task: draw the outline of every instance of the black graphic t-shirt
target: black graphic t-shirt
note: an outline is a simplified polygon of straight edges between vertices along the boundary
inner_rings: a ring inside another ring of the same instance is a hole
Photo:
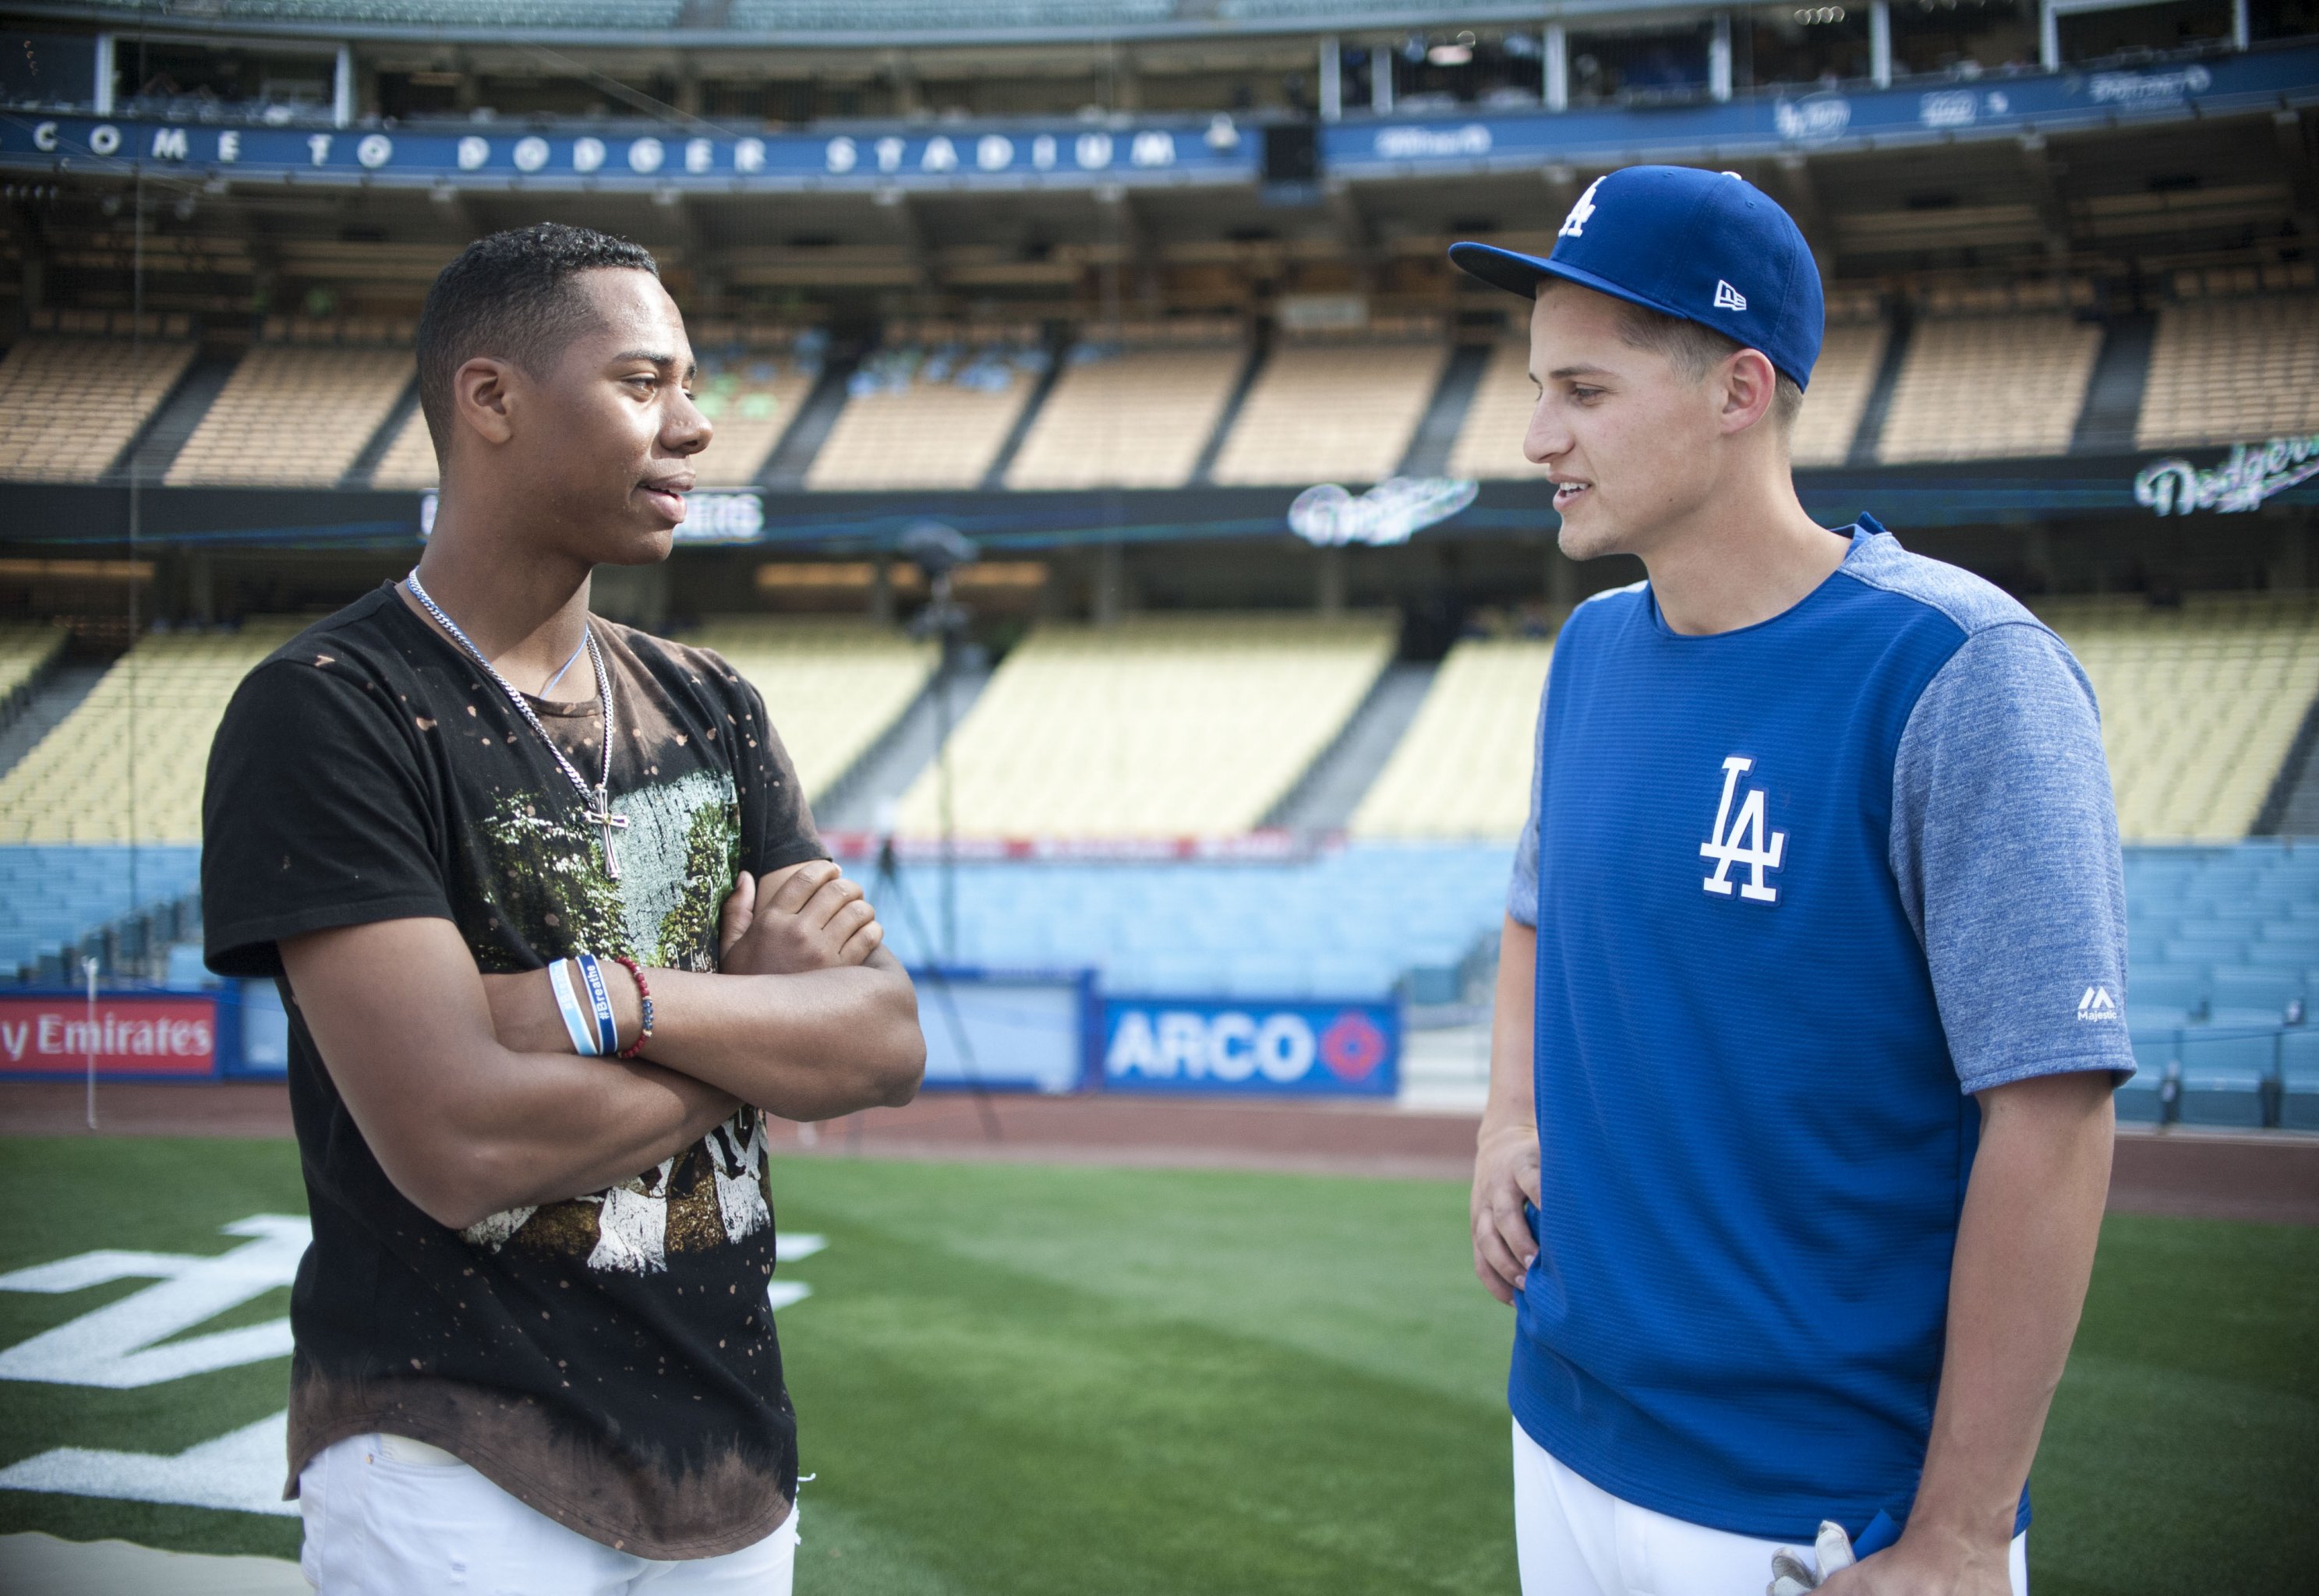
[[[781,1524],[795,1496],[796,1436],[767,1292],[776,1253],[761,1116],[747,1107],[680,1155],[606,1190],[447,1230],[397,1191],[363,1140],[284,982],[291,1031],[290,1086],[314,1234],[293,1287],[290,1481],[320,1448],[348,1436],[383,1430],[446,1447],[538,1510],[599,1541],[659,1560],[717,1555],[752,1544]],[[386,586],[303,633],[251,672],[235,694],[210,754],[202,872],[208,963],[222,975],[280,978],[279,940],[328,928],[425,915],[453,921],[484,973],[528,971],[579,950],[690,971],[716,969],[717,911],[737,870],[762,872],[824,855],[807,803],[757,693],[716,655],[596,621],[615,699],[610,807],[629,822],[615,837],[619,877],[610,878],[583,798],[499,688]],[[594,700],[533,706],[582,775],[600,770],[601,712]]]

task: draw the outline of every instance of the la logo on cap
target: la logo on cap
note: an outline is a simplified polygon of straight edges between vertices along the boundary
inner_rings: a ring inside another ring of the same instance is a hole
[[[1747,308],[1747,302],[1745,296],[1726,280],[1719,279],[1715,287],[1712,302],[1714,308],[1745,311]]]
[[[1584,225],[1594,213],[1593,196],[1602,179],[1598,178],[1584,190],[1572,208],[1558,231],[1557,237],[1582,237]]]

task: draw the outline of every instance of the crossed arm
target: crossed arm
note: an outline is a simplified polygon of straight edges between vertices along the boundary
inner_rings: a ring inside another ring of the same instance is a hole
[[[2110,1080],[2104,1072],[2034,1078],[1980,1093],[1982,1129],[1954,1251],[1943,1375],[1919,1492],[1899,1542],[1829,1579],[1820,1589],[1828,1596],[2009,1596],[2008,1555],[2017,1508],[2083,1307],[2107,1190],[2114,1132]],[[1469,1215],[1477,1276],[1500,1303],[1511,1303],[1538,1249],[1521,1207],[1539,1200],[1539,1146],[1533,1087],[1535,930],[1509,917],[1504,921],[1493,1034],[1489,1096],[1480,1130]]]
[[[591,1059],[572,1052],[545,971],[484,977],[449,921],[418,917],[331,930],[284,941],[280,949],[293,996],[347,1109],[391,1181],[433,1219],[457,1229],[510,1207],[564,1199],[618,1182],[684,1149],[746,1102],[784,1118],[809,1121],[907,1101],[916,1093],[925,1055],[911,987],[859,888],[823,861],[737,881],[720,918],[720,972],[649,971],[655,1025],[644,1059]],[[636,983],[618,965],[606,965],[623,1043],[635,1040],[642,1022]]]

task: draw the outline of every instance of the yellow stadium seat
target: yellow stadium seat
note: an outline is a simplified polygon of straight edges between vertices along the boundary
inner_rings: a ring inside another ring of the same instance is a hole
[[[2086,669],[2100,704],[2121,832],[2127,841],[2232,841],[2247,835],[2319,690],[2319,600],[2303,594],[2193,594],[2179,609],[2155,610],[2138,598],[2042,600],[2037,612],[2067,641]]]
[[[2160,316],[2136,428],[2138,448],[2185,447],[2319,434],[2319,295],[2303,293],[2200,302],[2167,307]]]
[[[2099,327],[2062,314],[2027,313],[1928,318],[1916,324],[1876,453],[1884,463],[2044,455],[2067,451],[2102,339]]]
[[[1329,618],[1294,615],[1132,616],[1111,629],[1062,624],[1042,626],[1008,654],[951,741],[955,822],[961,834],[989,837],[1147,838],[1232,835],[1255,828],[1342,728],[1392,658],[1396,627],[1389,617]],[[925,835],[939,830],[936,772],[929,769],[904,797],[899,821],[906,834]]]
[[[912,641],[895,627],[853,619],[714,617],[682,641],[716,651],[759,691],[810,801],[818,801],[905,711],[924,688],[934,665],[934,645]]]
[[[243,356],[171,465],[166,479],[169,484],[336,486],[389,415],[412,376],[412,355],[403,348],[260,344]]]
[[[1349,829],[1357,836],[1378,839],[1469,838],[1500,841],[1517,835],[1527,817],[1534,762],[1536,718],[1554,647],[1550,639],[1476,639],[1459,642],[1441,663],[1414,718],[1352,817]]]
[[[154,634],[142,638],[108,671],[86,698],[0,780],[0,843],[193,843],[200,841],[202,792],[210,744],[233,691],[248,671],[301,628],[302,621],[253,618],[236,631]]]
[[[1323,482],[1376,482],[1393,475],[1412,442],[1449,356],[1445,342],[1362,341],[1284,345],[1272,352],[1259,370],[1210,473],[1218,484],[1310,485]]]
[[[28,336],[13,345],[0,362],[0,476],[20,481],[95,482],[104,473],[162,401],[195,356],[195,345],[183,340],[134,343],[125,338]]]

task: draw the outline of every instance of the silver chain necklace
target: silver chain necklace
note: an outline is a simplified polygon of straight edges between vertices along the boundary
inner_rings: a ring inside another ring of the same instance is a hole
[[[602,718],[602,756],[600,777],[592,789],[554,741],[523,694],[503,677],[472,640],[426,592],[415,566],[403,584],[428,613],[500,688],[545,744],[587,804],[586,823],[600,827],[606,874],[614,881],[620,876],[613,834],[628,828],[629,817],[609,811],[608,794],[614,727],[610,680],[591,626],[583,626],[583,643],[595,672]]]

